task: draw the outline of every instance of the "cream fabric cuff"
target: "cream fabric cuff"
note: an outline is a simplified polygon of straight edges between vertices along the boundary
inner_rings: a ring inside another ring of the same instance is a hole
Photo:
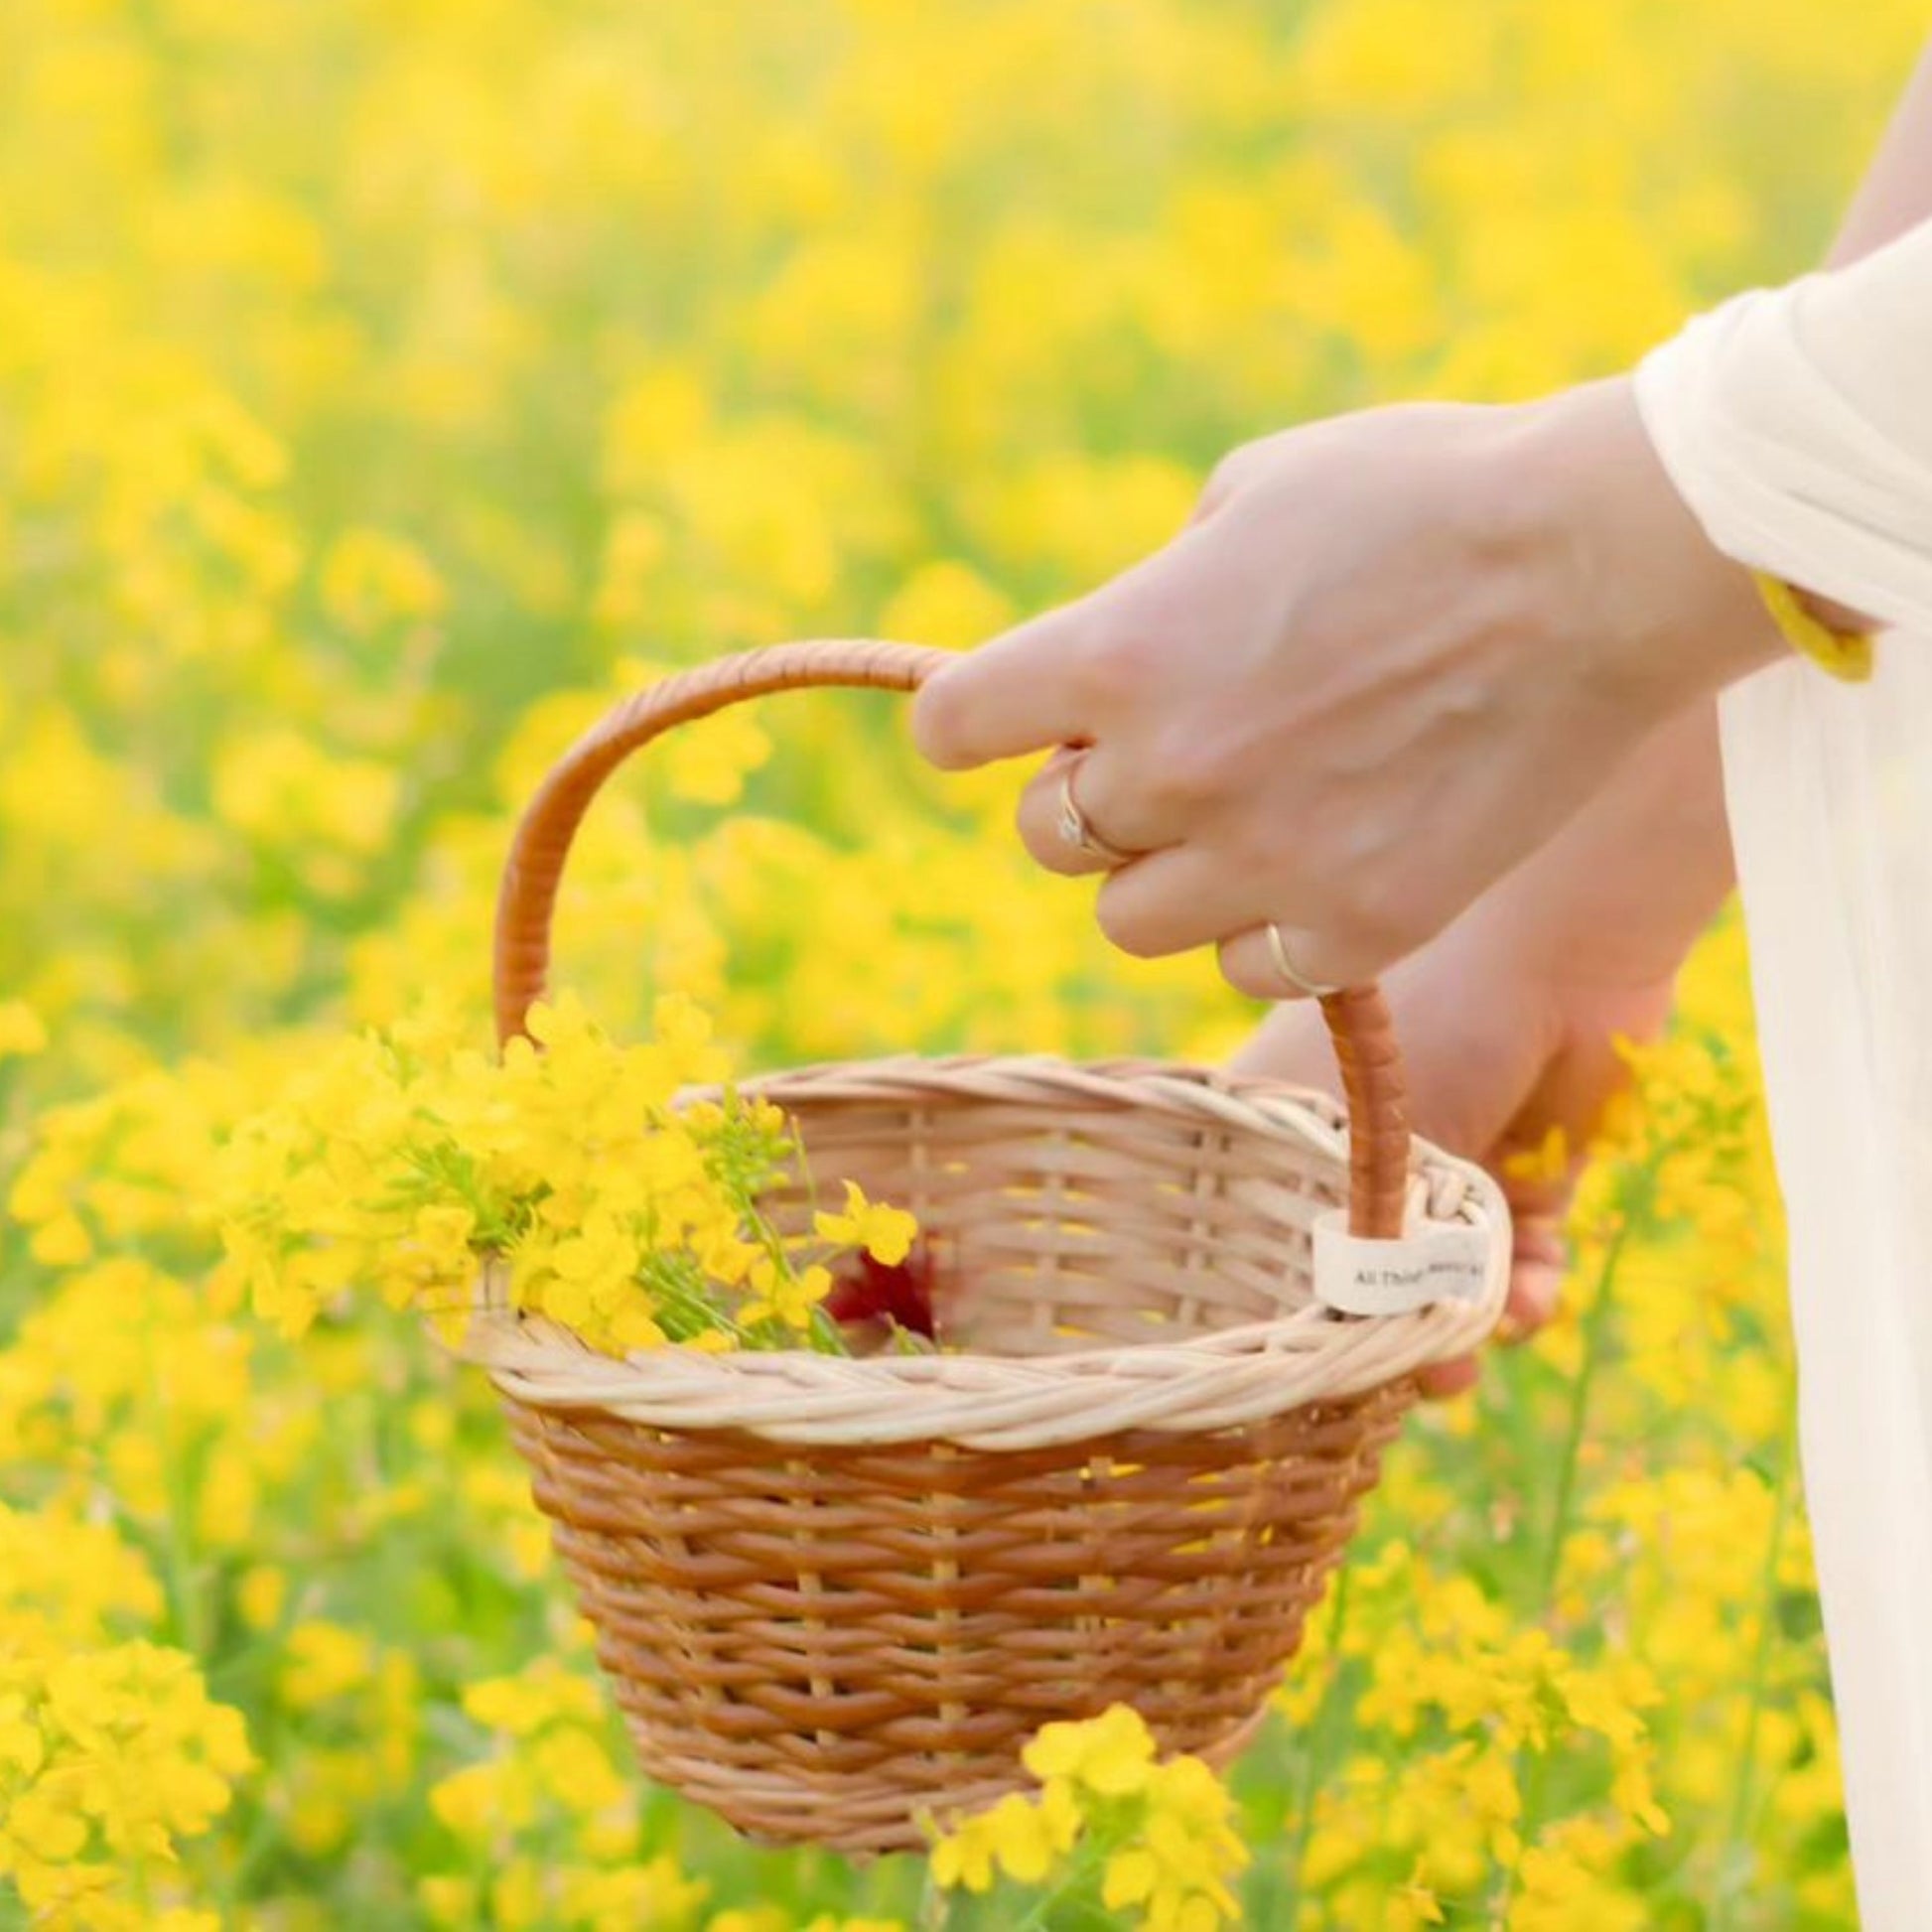
[[[1870,614],[1886,624],[1932,630],[1932,222],[1852,267],[1806,278],[1783,289],[1749,292],[1699,318],[1642,361],[1635,376],[1639,411],[1666,471],[1717,546],[1734,559]]]

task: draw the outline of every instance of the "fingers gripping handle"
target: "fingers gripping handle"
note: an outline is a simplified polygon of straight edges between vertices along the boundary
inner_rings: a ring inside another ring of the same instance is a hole
[[[936,648],[873,640],[824,640],[782,644],[734,655],[675,674],[624,700],[573,746],[546,777],[518,826],[499,886],[494,948],[494,1015],[500,1044],[524,1034],[528,1012],[545,992],[555,905],[565,864],[579,824],[606,779],[631,754],[670,730],[746,700],[799,687],[841,687],[912,691],[952,655]],[[1346,988],[1320,1001],[1339,1063],[1351,1122],[1349,1231],[1365,1238],[1389,1238],[1401,1232],[1410,1153],[1402,1074],[1386,1006],[1376,987]]]

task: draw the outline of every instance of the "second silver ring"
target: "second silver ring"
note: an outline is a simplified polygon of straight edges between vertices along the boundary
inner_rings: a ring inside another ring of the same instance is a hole
[[[1338,986],[1312,980],[1302,973],[1293,962],[1286,941],[1279,925],[1271,920],[1264,929],[1272,962],[1279,977],[1294,991],[1317,999],[1327,998],[1343,990]]]

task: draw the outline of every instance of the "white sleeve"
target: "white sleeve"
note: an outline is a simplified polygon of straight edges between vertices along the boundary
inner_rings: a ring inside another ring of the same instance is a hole
[[[1721,551],[1885,620],[1872,683],[1842,685],[1795,653],[1725,691],[1720,706],[1726,795],[1747,929],[1767,1104],[1786,1209],[1802,1456],[1838,1715],[1855,1869],[1866,1932],[1924,1932],[1932,1892],[1932,225],[1856,265],[1725,305],[1654,353],[1638,371],[1639,407],[1668,473]]]
[[[1849,267],[1807,277],[1783,289],[1745,293],[1696,321],[1640,364],[1635,382],[1639,409],[1667,472],[1718,547],[1729,556],[1896,624],[1932,631],[1932,221]]]

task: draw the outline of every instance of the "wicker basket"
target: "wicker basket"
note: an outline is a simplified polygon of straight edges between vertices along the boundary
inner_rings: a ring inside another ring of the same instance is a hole
[[[1227,1759],[1251,1733],[1347,1538],[1422,1365],[1468,1351],[1494,1325],[1507,1284],[1507,1212],[1482,1172],[1409,1140],[1385,1008],[1372,988],[1324,1001],[1350,1103],[1202,1069],[1141,1062],[1077,1065],[1045,1057],[892,1059],[812,1067],[747,1083],[793,1117],[814,1171],[913,1209],[940,1265],[942,1353],[846,1359],[802,1351],[711,1354],[666,1347],[615,1362],[485,1292],[464,1350],[492,1375],[646,1770],[760,1839],[872,1852],[918,1845],[921,1817],[977,1808],[1022,1783],[1019,1747],[1043,1723],[1135,1705],[1168,1750]],[[833,641],[759,650],[675,676],[621,705],[556,766],[521,824],[502,884],[496,954],[498,1032],[512,1037],[544,986],[552,912],[568,845],[594,793],[623,757],[668,729],[749,697],[810,684],[913,689],[943,654],[910,646]],[[1386,1238],[1414,1214],[1479,1231],[1481,1294],[1385,1318],[1341,1315],[1311,1297],[1311,1224],[1345,1203],[1352,1234]],[[808,1203],[795,1192],[770,1202],[779,1226],[803,1229]]]

